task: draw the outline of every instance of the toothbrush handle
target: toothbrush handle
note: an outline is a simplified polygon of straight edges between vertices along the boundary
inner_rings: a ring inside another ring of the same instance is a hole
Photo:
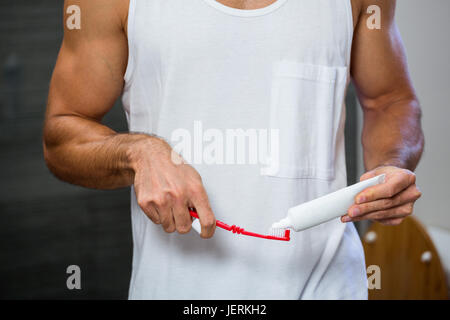
[[[242,235],[254,237],[266,239],[275,240],[290,241],[290,234],[289,230],[285,230],[285,233],[283,237],[279,236],[267,235],[262,235],[257,233],[246,231],[245,229],[235,225],[231,226],[216,219],[216,226],[221,228],[225,230],[233,232],[233,234],[237,234]],[[201,227],[199,221],[199,217],[197,213],[194,209],[189,209],[190,215],[197,219],[193,223],[193,227],[200,235],[201,231]]]
[[[221,220],[216,220],[216,226],[224,229],[228,231],[231,231],[232,229],[232,227],[228,225],[227,224],[220,221]],[[191,209],[189,209],[190,215],[195,218],[198,219],[199,219],[198,213]]]
[[[220,228],[224,229],[228,231],[233,231],[233,226],[231,226],[219,220],[216,220],[216,226]],[[200,220],[200,218],[198,216],[197,212],[191,209],[189,209],[189,213],[192,215],[190,216]]]

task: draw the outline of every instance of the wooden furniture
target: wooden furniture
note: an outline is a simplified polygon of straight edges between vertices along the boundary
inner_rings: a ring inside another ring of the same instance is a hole
[[[375,222],[369,228],[362,240],[366,258],[366,266],[379,265],[381,273],[381,289],[369,289],[369,299],[373,300],[388,299],[448,299],[448,289],[445,274],[438,253],[425,228],[415,217],[408,217],[403,223],[397,226],[386,226]]]

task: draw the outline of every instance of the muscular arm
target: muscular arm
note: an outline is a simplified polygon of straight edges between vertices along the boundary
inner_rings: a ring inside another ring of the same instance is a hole
[[[82,25],[80,30],[69,30],[65,24],[65,36],[51,80],[44,132],[44,153],[48,165],[54,174],[63,180],[80,185],[93,188],[111,189],[130,185],[133,181],[133,172],[127,157],[127,153],[133,141],[140,139],[140,136],[120,135],[100,123],[101,119],[110,109],[121,93],[123,85],[123,76],[127,61],[127,40],[124,27],[126,19],[120,10],[120,1],[65,1],[65,8],[73,4],[80,5]]]
[[[392,165],[413,170],[417,165],[421,155],[424,141],[420,123],[421,113],[420,106],[409,78],[403,45],[394,20],[395,8],[395,0],[384,0],[376,1],[364,0],[361,9],[361,14],[355,30],[351,69],[352,75],[364,113],[364,122],[362,139],[366,169],[371,170],[382,165]],[[381,9],[381,29],[369,29],[366,24],[371,14],[367,12],[368,5],[377,4]]]
[[[66,28],[63,42],[51,81],[44,130],[44,154],[48,167],[56,176],[65,181],[87,187],[105,189],[110,189],[134,185],[138,204],[150,219],[157,224],[162,224],[164,231],[185,233],[190,230],[191,220],[188,207],[196,207],[202,227],[202,237],[209,238],[214,234],[215,220],[199,174],[190,166],[172,161],[174,155],[169,145],[161,139],[146,134],[119,134],[101,124],[101,119],[108,112],[122,92],[128,52],[126,31],[128,7],[128,0],[65,0],[65,9],[71,5],[78,5],[81,10],[81,29],[70,30]]]
[[[394,20],[396,1],[392,0],[355,0],[361,11],[355,29],[352,56],[351,74],[358,93],[364,115],[364,121],[362,139],[365,166],[368,171],[360,178],[363,180],[381,174],[386,174],[386,180],[384,184],[366,189],[356,197],[354,205],[349,209],[348,214],[341,219],[345,222],[372,219],[387,224],[398,224],[407,216],[412,214],[414,202],[422,195],[416,186],[416,177],[413,171],[419,162],[423,149],[424,139],[421,127],[421,109],[409,77],[403,45]],[[371,4],[381,7],[381,29],[369,29],[366,22],[372,14],[366,11]]]

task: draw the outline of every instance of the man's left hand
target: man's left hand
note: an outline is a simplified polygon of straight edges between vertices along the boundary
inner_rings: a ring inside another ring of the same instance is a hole
[[[367,188],[356,196],[355,203],[349,208],[348,213],[341,218],[342,222],[359,221],[369,219],[374,220],[387,225],[398,225],[408,216],[412,214],[415,201],[420,198],[421,194],[416,185],[416,177],[414,173],[406,169],[390,166],[382,166],[368,172],[361,176],[360,181],[368,179],[384,173],[385,175],[385,183]]]

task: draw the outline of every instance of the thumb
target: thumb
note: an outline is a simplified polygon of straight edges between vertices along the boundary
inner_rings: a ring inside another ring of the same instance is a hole
[[[375,170],[370,170],[372,171],[369,171],[365,173],[360,177],[360,181],[362,181],[372,178],[376,176],[376,174]]]

